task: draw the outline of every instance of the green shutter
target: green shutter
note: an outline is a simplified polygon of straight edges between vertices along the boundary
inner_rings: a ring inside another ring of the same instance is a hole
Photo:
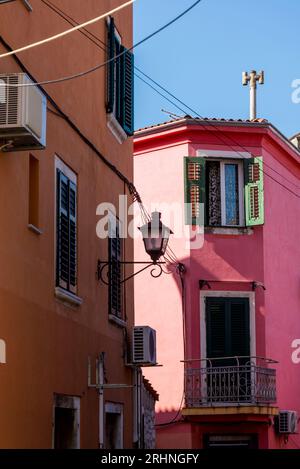
[[[188,225],[200,225],[204,223],[204,213],[200,213],[203,208],[199,204],[205,204],[205,159],[198,157],[184,157],[184,174],[185,196],[185,223]]]
[[[57,168],[57,250],[56,273],[56,284],[61,287],[76,294],[77,286],[77,202],[76,185],[72,182]]]
[[[248,298],[235,298],[213,297],[206,297],[206,316],[207,350],[207,357],[211,358],[224,357],[232,357],[236,356],[243,357],[250,355],[250,334],[249,311],[249,302]],[[213,366],[220,366],[230,364],[236,364],[231,361],[215,361]]]
[[[69,282],[69,211],[69,202],[68,183],[68,179],[61,171],[57,169],[57,244],[56,279],[56,285],[68,290]]]
[[[226,327],[226,321],[225,300],[222,298],[206,297],[206,327],[207,349],[207,358],[214,358],[227,356],[226,345],[228,341],[226,335],[227,328]],[[216,361],[216,367],[218,364]],[[221,367],[221,361],[220,364]]]
[[[120,236],[119,235],[119,228],[117,223],[113,230],[111,230],[109,240],[109,313],[114,315],[122,319],[122,293],[121,280],[122,268],[120,263],[122,255],[121,249],[122,249]]]
[[[114,111],[115,91],[115,62],[113,59],[115,56],[115,30],[114,19],[110,16],[110,22],[107,26],[107,60],[110,60],[106,67],[106,88],[107,86],[106,109],[107,113],[111,113]]]
[[[245,222],[246,226],[264,225],[264,203],[263,170],[263,161],[262,157],[256,157],[254,158],[244,160],[245,185],[244,189],[245,195]]]
[[[70,291],[76,293],[77,287],[77,207],[76,186],[73,182],[69,181],[69,234],[69,253],[70,259],[69,266],[70,264],[69,279],[69,287]]]
[[[121,82],[122,110],[122,126],[127,135],[133,135],[134,129],[134,56],[132,52],[121,46],[121,53],[123,52],[125,53],[121,56],[122,70]]]

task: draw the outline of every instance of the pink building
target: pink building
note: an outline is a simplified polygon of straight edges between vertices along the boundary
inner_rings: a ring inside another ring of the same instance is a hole
[[[180,276],[169,266],[169,274],[155,280],[146,272],[136,276],[136,324],[148,324],[157,330],[157,347],[158,361],[162,367],[143,370],[161,397],[157,406],[157,448],[197,448],[227,446],[292,449],[300,447],[300,435],[296,434],[300,407],[300,367],[297,350],[300,340],[300,224],[299,219],[300,169],[298,148],[281,134],[273,125],[262,119],[252,121],[213,119],[198,119],[187,117],[136,131],[135,137],[135,182],[148,209],[162,211],[162,221],[174,231],[169,245],[187,271]],[[136,244],[136,260],[145,258],[140,240]]]

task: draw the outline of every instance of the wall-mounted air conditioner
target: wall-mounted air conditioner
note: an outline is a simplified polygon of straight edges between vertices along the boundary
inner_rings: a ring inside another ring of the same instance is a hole
[[[14,151],[34,149],[43,149],[46,145],[46,98],[37,86],[12,86],[15,85],[21,85],[33,83],[25,73],[12,73],[10,74],[0,74],[0,148],[4,151]]]
[[[152,366],[156,365],[156,331],[148,326],[136,326],[133,328],[132,349],[132,362],[137,365],[146,366]]]
[[[278,432],[282,434],[286,434],[297,433],[298,425],[298,416],[296,411],[286,410],[280,410],[278,416]]]

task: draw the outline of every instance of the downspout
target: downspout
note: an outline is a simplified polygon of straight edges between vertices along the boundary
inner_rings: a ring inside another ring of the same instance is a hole
[[[104,405],[104,387],[103,389],[104,381],[104,353],[102,352],[99,356],[99,361],[98,365],[99,379],[98,384],[99,382],[99,448],[102,449],[104,448],[104,414],[105,410]]]

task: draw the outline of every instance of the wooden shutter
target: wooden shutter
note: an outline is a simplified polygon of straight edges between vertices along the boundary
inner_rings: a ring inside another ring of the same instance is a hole
[[[245,195],[245,218],[246,226],[264,225],[264,198],[263,175],[263,162],[262,157],[256,157],[254,158],[244,160],[245,185],[244,189]]]
[[[229,321],[230,331],[230,341],[228,349],[229,356],[250,356],[250,336],[249,313],[249,300],[246,298],[232,298],[229,300],[230,310],[230,317]]]
[[[115,56],[115,30],[114,19],[110,16],[110,22],[107,28],[107,60],[110,60],[106,67],[107,96],[106,101],[106,109],[107,113],[111,113],[114,111],[115,93],[115,61],[113,60]]]
[[[120,51],[125,53],[121,56],[122,70],[121,82],[122,98],[122,126],[127,135],[133,135],[134,129],[134,56],[132,52],[127,50],[125,47],[121,46]]]
[[[206,324],[207,346],[207,357],[210,358],[222,357],[226,356],[226,321],[225,300],[220,298],[214,298],[206,297]],[[217,362],[215,366],[218,366]],[[221,366],[221,363],[218,364]]]
[[[77,192],[76,185],[65,176],[61,171],[57,169],[57,256],[56,269],[57,285],[76,294],[77,288],[77,199]]]
[[[116,225],[116,229],[110,234],[109,243],[109,309],[109,313],[114,315],[120,318],[122,317],[122,299],[121,276],[122,270],[120,262],[122,257],[121,246],[121,240],[119,236],[119,232],[118,225]]]
[[[65,289],[68,289],[69,281],[69,211],[69,196],[68,179],[61,171],[57,169],[57,264],[57,285]]]
[[[201,213],[201,208],[199,204],[205,204],[205,159],[198,157],[184,157],[184,172],[185,194],[185,216],[187,225],[199,225],[204,222],[204,213]]]
[[[206,311],[207,357],[215,358],[217,357],[250,356],[250,335],[249,312],[249,302],[248,298],[230,298],[206,297]],[[223,366],[234,365],[237,363],[231,362],[226,362],[221,360],[213,362],[215,366]]]
[[[70,291],[76,293],[77,287],[77,207],[76,186],[73,182],[69,181],[69,243],[70,268],[69,277],[69,287]]]

